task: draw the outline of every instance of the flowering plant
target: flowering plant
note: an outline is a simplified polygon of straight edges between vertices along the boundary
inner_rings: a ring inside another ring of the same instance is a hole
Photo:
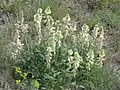
[[[90,78],[87,75],[88,71],[89,73],[93,67],[101,68],[103,64],[103,61],[105,57],[104,49],[103,48],[104,32],[103,27],[99,24],[97,24],[94,28],[94,30],[90,31],[89,27],[85,24],[82,26],[82,30],[77,30],[77,27],[75,22],[73,22],[68,14],[62,19],[64,20],[54,20],[51,15],[51,11],[49,6],[43,11],[41,8],[37,10],[37,12],[34,16],[34,27],[31,28],[36,32],[34,36],[35,40],[31,38],[31,42],[27,43],[19,39],[20,35],[18,32],[20,30],[16,29],[16,44],[20,44],[17,46],[19,46],[23,47],[20,50],[20,54],[17,54],[16,59],[19,59],[18,66],[23,69],[26,71],[24,72],[29,72],[33,75],[32,76],[31,78],[35,78],[40,84],[39,88],[41,89],[50,90],[67,90],[73,87],[78,87],[82,86],[86,87],[82,84]],[[21,29],[28,32],[26,32],[29,36],[31,36],[29,33],[29,28],[28,26],[28,30],[24,30],[24,28]],[[21,24],[23,28],[27,25],[24,25],[22,20]],[[22,46],[21,43],[22,43],[24,44]],[[22,33],[25,35],[27,34]]]

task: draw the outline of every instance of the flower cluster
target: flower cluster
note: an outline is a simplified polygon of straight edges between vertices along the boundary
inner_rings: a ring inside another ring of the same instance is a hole
[[[72,50],[68,50],[68,62],[69,68],[68,69],[69,71],[72,67],[72,71],[74,74],[75,75],[77,70],[80,66],[81,63],[83,63],[83,59],[82,58],[77,51],[73,52]]]
[[[14,46],[14,52],[12,52],[12,54],[13,58],[16,58],[16,56],[20,51],[22,48],[24,44],[24,42],[23,44],[24,38],[25,36],[28,31],[27,28],[28,30],[28,24],[24,24],[24,20],[23,13],[21,10],[19,17],[20,17],[19,21],[18,19],[16,25],[15,23],[15,28],[14,33],[15,31],[14,36],[14,42],[12,43]]]
[[[21,68],[17,67],[15,69],[15,76],[17,77],[16,82],[16,84],[21,85],[25,85],[26,84],[27,86],[27,82],[26,82],[28,78],[28,73],[22,71]],[[30,81],[34,82],[33,83],[33,86],[38,89],[40,85],[38,81],[34,79]],[[18,77],[19,77],[19,78],[18,79]]]
[[[37,13],[34,15],[34,19],[37,33],[38,34],[36,38],[37,38],[38,44],[40,44],[42,37],[41,29],[41,25],[43,14],[42,13],[42,9],[40,9],[42,8],[38,9]]]

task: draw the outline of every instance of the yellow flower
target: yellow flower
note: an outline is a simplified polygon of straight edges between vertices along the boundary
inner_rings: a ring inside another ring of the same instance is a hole
[[[26,75],[27,77],[27,73],[23,73],[22,77],[25,79],[27,78]]]
[[[19,84],[21,83],[21,80],[16,80],[16,83]]]
[[[17,70],[14,70],[18,73],[22,73],[20,68],[16,67],[15,69]]]
[[[39,88],[40,85],[38,81],[36,80],[34,80],[34,84],[35,88]]]

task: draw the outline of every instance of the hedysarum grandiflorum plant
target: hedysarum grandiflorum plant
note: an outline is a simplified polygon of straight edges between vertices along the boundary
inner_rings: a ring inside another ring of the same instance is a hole
[[[99,24],[97,24],[91,32],[89,28],[86,24],[83,25],[81,31],[76,29],[76,23],[71,21],[69,14],[66,15],[63,19],[64,20],[54,20],[51,15],[51,11],[49,6],[44,11],[40,8],[38,9],[36,14],[34,16],[34,25],[33,29],[35,29],[37,33],[34,36],[36,39],[34,43],[23,44],[25,43],[20,40],[21,39],[17,40],[16,44],[20,44],[17,42],[23,43],[22,47],[21,51],[20,49],[21,54],[17,54],[17,58],[21,61],[16,64],[24,71],[30,73],[31,77],[27,77],[27,79],[31,79],[29,78],[36,79],[40,84],[39,89],[50,90],[67,90],[71,88],[71,86],[76,87],[82,86],[86,87],[83,85],[84,82],[89,80],[89,77],[87,77],[87,73],[91,71],[91,68],[95,67],[100,68],[102,67],[103,61],[105,59],[105,55],[103,47],[104,33],[103,27]],[[18,31],[16,28],[16,39],[20,38],[19,37]],[[22,27],[24,27],[23,21],[22,23]],[[77,79],[79,76],[79,82]],[[28,47],[29,48],[24,48],[24,47]]]

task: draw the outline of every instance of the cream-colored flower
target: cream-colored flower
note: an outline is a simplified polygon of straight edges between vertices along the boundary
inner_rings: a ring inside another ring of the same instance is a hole
[[[47,50],[48,52],[52,52],[52,48],[51,47],[47,47]]]
[[[87,24],[84,24],[82,27],[82,31],[86,33],[89,31],[89,28]]]
[[[40,7],[37,11],[37,13],[42,14],[42,10],[43,11]]]
[[[64,22],[70,22],[71,20],[71,19],[69,14],[66,14],[66,15],[63,19]]]
[[[97,38],[98,34],[98,32],[100,28],[98,24],[96,24],[93,31],[94,38]]]
[[[73,54],[73,51],[72,50],[68,50],[68,54],[71,55]]]
[[[72,23],[70,26],[70,27],[72,31],[76,31],[77,29],[76,23]]]
[[[50,13],[51,15],[51,11],[49,6],[45,9],[45,13],[49,15]]]
[[[42,16],[40,14],[36,13],[34,16],[34,21],[36,22],[37,21],[41,21],[42,20]]]

